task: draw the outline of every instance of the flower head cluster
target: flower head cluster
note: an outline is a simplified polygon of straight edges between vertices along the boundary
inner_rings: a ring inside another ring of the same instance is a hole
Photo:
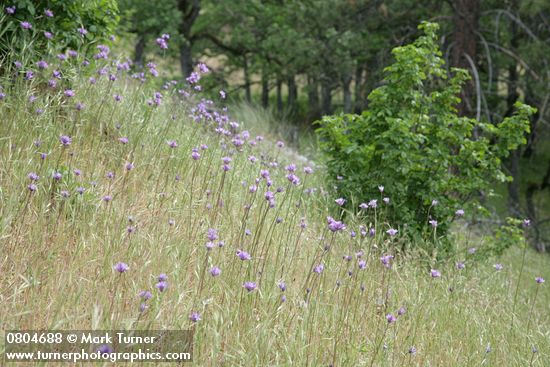
[[[345,229],[346,229],[346,225],[341,221],[338,221],[333,218],[329,216],[327,218],[328,228],[330,231],[335,232],[341,231]]]

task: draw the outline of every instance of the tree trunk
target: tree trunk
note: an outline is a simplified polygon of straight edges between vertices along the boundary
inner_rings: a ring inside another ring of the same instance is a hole
[[[354,98],[354,113],[361,113],[364,107],[364,97],[362,91],[363,87],[362,82],[363,84],[363,65],[358,63],[356,67],[355,75]]]
[[[454,12],[453,17],[454,29],[452,39],[454,44],[451,55],[451,64],[452,66],[470,70],[472,66],[467,57],[474,61],[474,67],[477,59],[477,35],[479,15],[479,0],[454,0],[452,4]],[[474,80],[470,80],[464,85],[460,96],[461,101],[457,107],[459,116],[471,116],[475,113],[472,104],[472,99],[475,94]]]
[[[287,109],[292,116],[297,110],[297,86],[295,80],[295,76],[293,75],[287,78],[288,93],[287,100]]]
[[[246,55],[244,55],[243,58],[243,64],[244,80],[245,98],[247,102],[251,102],[251,87],[249,71],[248,64],[248,59]]]
[[[351,90],[350,88],[352,79],[351,75],[347,75],[342,78],[343,100],[343,109],[344,113],[351,113],[352,111],[352,95]]]
[[[269,82],[267,74],[264,70],[262,73],[261,88],[261,104],[263,108],[268,108],[269,104]]]
[[[510,158],[510,173],[513,179],[508,185],[508,209],[511,216],[518,217],[521,215],[520,204],[520,186],[519,188],[520,171],[519,166],[520,168],[520,153],[519,149],[517,149],[511,153]]]
[[[135,45],[134,54],[134,63],[140,70],[143,66],[144,58],[145,43],[145,39],[143,35],[138,35],[137,41]]]
[[[308,93],[308,122],[312,122],[320,118],[319,107],[319,101],[318,82],[312,77],[308,77],[307,93]]]
[[[185,79],[186,78],[193,72],[193,63],[191,45],[185,41],[181,43],[180,50],[180,61],[181,71]]]
[[[531,182],[528,185],[526,192],[527,216],[531,221],[535,233],[534,244],[535,248],[540,252],[546,252],[546,247],[545,243],[541,241],[540,234],[539,224],[537,219],[537,215],[534,195],[535,196],[536,192],[548,189],[550,189],[550,161],[548,161],[548,165],[544,176],[541,183],[539,184]]]
[[[276,95],[277,111],[280,115],[282,112],[283,108],[282,89],[282,81],[278,76],[276,83]]]
[[[321,86],[321,114],[324,115],[330,115],[332,112],[332,90],[331,83],[328,81],[324,81]]]
[[[185,79],[193,72],[193,61],[192,54],[193,38],[191,34],[192,27],[196,20],[201,10],[201,0],[178,0],[177,5],[178,9],[183,16],[180,23],[178,31],[180,36],[182,37],[182,42],[180,48],[180,61],[181,71]]]
[[[513,180],[508,185],[508,208],[511,215],[516,216],[520,216],[521,214],[519,198],[520,196],[520,189],[519,185],[520,179],[520,159],[521,155],[520,148],[512,152],[509,159],[509,163],[510,173]],[[518,78],[517,65],[514,61],[508,68],[507,93],[507,110],[504,117],[512,116],[515,109],[514,106],[519,97],[518,90]],[[518,45],[518,35],[516,23],[512,23],[510,27],[511,38],[510,47],[514,53]]]

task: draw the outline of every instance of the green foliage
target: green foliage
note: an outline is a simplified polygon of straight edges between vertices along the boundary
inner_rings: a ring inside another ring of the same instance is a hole
[[[428,221],[432,219],[438,221],[437,234],[445,235],[457,209],[473,207],[479,192],[490,193],[494,181],[506,182],[509,178],[502,170],[501,160],[525,141],[524,134],[529,131],[529,117],[535,109],[517,102],[515,114],[496,125],[457,115],[455,107],[459,101],[458,95],[469,74],[464,70],[452,69],[452,75],[446,69],[438,47],[437,24],[423,23],[419,28],[425,33],[411,44],[393,49],[395,62],[385,69],[385,84],[372,92],[369,97],[369,108],[360,115],[325,116],[318,131],[321,146],[328,158],[328,169],[331,177],[344,176],[343,180],[337,182],[337,188],[341,195],[363,201],[378,197],[378,185],[385,185],[385,194],[391,198],[389,216],[406,234],[415,235],[430,232]],[[433,200],[437,200],[438,205],[432,205]]]
[[[119,20],[117,0],[90,0],[86,1],[72,0],[16,0],[9,6],[15,6],[16,10],[14,14],[8,14],[3,7],[0,17],[0,56],[3,61],[9,54],[11,58],[16,54],[24,54],[25,57],[40,56],[53,44],[61,50],[69,49],[77,49],[83,52],[82,45],[86,44],[88,50],[95,51],[95,49],[88,47],[96,41],[103,41],[115,32]],[[20,22],[31,22],[32,28],[28,30],[22,29]],[[84,38],[77,30],[82,27],[88,31]],[[50,32],[53,37],[50,41],[44,36],[44,32]],[[53,17],[45,16],[45,10],[53,11]]]
[[[496,229],[494,236],[489,237],[489,242],[478,249],[471,257],[477,260],[486,260],[494,256],[501,257],[506,250],[514,246],[517,246],[523,250],[527,244],[522,225],[522,221],[516,218],[507,217],[505,223],[505,224]]]
[[[146,44],[151,40],[156,38],[165,33],[171,34],[170,43],[182,41],[178,38],[178,28],[182,18],[182,14],[178,9],[176,0],[166,0],[159,2],[144,0],[118,0],[121,16],[121,27],[123,31],[136,34],[139,39]],[[169,47],[168,52],[177,50],[177,47]],[[159,46],[155,46],[156,51]]]

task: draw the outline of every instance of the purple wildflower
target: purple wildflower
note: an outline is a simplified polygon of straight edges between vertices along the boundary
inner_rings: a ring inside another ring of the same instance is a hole
[[[45,8],[44,13],[45,16],[50,18],[54,16],[53,12],[51,10],[47,9],[46,10]]]
[[[387,322],[390,324],[396,321],[398,319],[392,314],[390,313],[386,315]]]
[[[204,74],[204,73],[208,73],[210,71],[207,66],[204,63],[200,63],[197,65],[200,72]]]
[[[123,262],[119,262],[115,264],[113,268],[114,268],[114,270],[120,273],[124,273],[129,270],[129,266],[125,263]]]
[[[385,232],[387,233],[387,234],[393,237],[394,236],[398,233],[398,230],[391,228]]]
[[[535,280],[537,284],[541,284],[545,282],[544,278],[540,277],[536,277]]]
[[[168,276],[164,273],[160,273],[162,274],[159,274],[158,279],[159,282],[166,281],[168,280]]]
[[[314,267],[313,272],[318,273],[316,274],[320,274],[322,273],[324,269],[324,265],[322,264],[318,264],[318,265]]]
[[[201,317],[199,313],[197,312],[192,312],[190,316],[189,317],[190,320],[195,323],[201,320]]]
[[[144,291],[139,292],[139,297],[146,301],[152,298],[152,293],[144,290]]]
[[[167,282],[165,281],[159,281],[155,286],[160,292],[164,292],[168,286]]]
[[[101,355],[109,354],[113,353],[113,349],[108,345],[104,344],[105,345],[101,345],[97,350]]]
[[[335,203],[339,206],[343,206],[345,204],[346,200],[343,198],[339,198],[335,200]]]
[[[289,182],[290,182],[294,185],[298,185],[300,184],[300,180],[299,177],[291,173],[286,176]]]
[[[381,257],[380,258],[381,262],[386,268],[390,268],[391,266],[391,260],[395,257],[392,255],[385,255]]]
[[[168,44],[165,38],[164,38],[161,37],[156,39],[156,43],[159,47],[160,49],[164,50],[168,48]]]
[[[209,228],[207,233],[207,237],[210,241],[214,241],[214,240],[218,239],[218,237],[217,230],[213,228]]]
[[[63,135],[61,136],[60,137],[60,141],[63,146],[67,146],[71,144],[72,140],[69,136]]]
[[[248,252],[241,250],[237,250],[236,254],[240,259],[244,261],[247,260],[251,260],[251,256]]]
[[[215,266],[210,269],[210,274],[214,277],[216,277],[220,275],[221,273],[221,269],[218,267]]]
[[[248,281],[244,283],[243,282],[243,286],[248,292],[252,292],[253,291],[257,288],[257,284],[254,282]]]
[[[440,271],[439,271],[435,269],[431,269],[430,272],[431,277],[433,278],[437,278],[441,277],[441,275]]]
[[[26,176],[32,181],[37,181],[40,177],[40,176],[33,172],[31,172]]]
[[[20,23],[21,28],[25,29],[27,30],[32,28],[32,26],[29,22],[25,21],[24,21]]]
[[[42,60],[41,60],[37,62],[37,65],[39,69],[47,69],[49,65],[48,64],[46,61]]]
[[[343,230],[347,227],[346,226],[343,222],[339,221],[337,221],[333,218],[329,216],[327,218],[328,227],[330,231],[335,232]]]

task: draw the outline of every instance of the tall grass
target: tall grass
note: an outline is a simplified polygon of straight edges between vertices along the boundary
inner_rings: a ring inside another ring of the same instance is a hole
[[[389,235],[381,197],[377,211],[369,209],[358,216],[327,218],[340,210],[327,188],[323,188],[322,171],[306,173],[307,162],[295,162],[295,153],[275,141],[246,134],[246,120],[238,127],[222,108],[224,101],[206,102],[188,86],[167,84],[167,90],[156,91],[153,86],[136,80],[114,63],[84,67],[77,62],[52,61],[50,69],[36,71],[33,80],[22,77],[33,64],[10,70],[0,82],[5,95],[0,104],[0,248],[0,325],[2,329],[195,329],[194,361],[195,365],[474,366],[547,366],[550,360],[549,294],[544,284],[537,284],[533,277],[550,275],[545,261],[528,252],[511,329],[515,285],[519,278],[515,251],[498,260],[505,267],[498,272],[492,265],[468,262],[459,270],[454,261],[438,264],[411,251],[403,254],[392,245],[406,240]],[[54,66],[66,74],[54,89],[46,85]],[[143,297],[142,290],[152,292],[152,298]],[[96,75],[105,66],[106,75]]]

